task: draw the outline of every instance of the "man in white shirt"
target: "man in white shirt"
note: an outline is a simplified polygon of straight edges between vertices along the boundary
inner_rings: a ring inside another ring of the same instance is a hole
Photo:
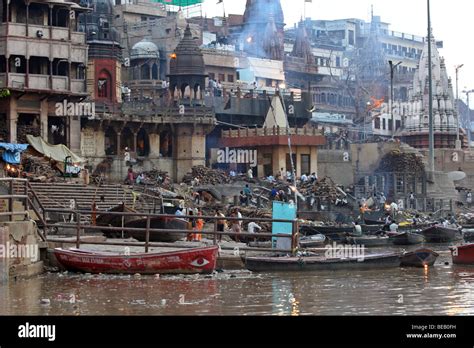
[[[259,231],[263,228],[259,226],[259,225],[252,221],[248,225],[248,233],[256,233],[255,230],[256,229],[260,230]]]
[[[398,223],[397,225],[396,221],[393,221],[391,225],[390,226],[390,232],[398,232]]]

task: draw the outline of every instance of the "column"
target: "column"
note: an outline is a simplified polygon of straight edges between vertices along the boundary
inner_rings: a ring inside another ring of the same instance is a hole
[[[120,156],[121,154],[121,132],[117,132],[117,148],[116,152],[117,156]]]

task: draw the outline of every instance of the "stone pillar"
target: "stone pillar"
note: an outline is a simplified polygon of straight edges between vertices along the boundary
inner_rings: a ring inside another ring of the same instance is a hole
[[[117,148],[116,152],[117,156],[120,156],[121,154],[121,132],[117,132]]]
[[[81,134],[80,117],[78,116],[74,116],[69,118],[69,144],[71,151],[72,151],[77,154],[80,153],[81,143]]]
[[[17,143],[17,125],[18,119],[17,104],[17,100],[13,95],[10,99],[10,108],[9,112],[7,116],[7,125],[9,133],[9,141],[12,143]]]
[[[45,100],[41,101],[40,108],[40,132],[41,136],[44,140],[48,141],[48,102],[46,98]]]
[[[8,259],[4,258],[5,257],[0,257],[0,285],[3,284],[7,283],[9,274],[8,265]],[[1,245],[5,246],[7,241],[9,240],[9,233],[8,228],[4,227],[5,226],[0,226],[0,245]]]
[[[203,126],[187,124],[180,124],[176,126],[173,136],[175,169],[174,181],[180,182],[187,173],[190,172],[193,166],[201,165],[205,165],[206,135]]]
[[[157,131],[157,133],[150,133],[149,135],[150,153],[150,157],[154,158],[155,157],[159,157],[160,155],[160,135]]]

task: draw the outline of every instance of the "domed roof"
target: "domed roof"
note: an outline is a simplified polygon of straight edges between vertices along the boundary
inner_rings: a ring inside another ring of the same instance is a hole
[[[205,67],[203,54],[199,47],[197,42],[193,39],[189,24],[185,31],[184,36],[176,48],[170,62],[170,75],[205,75]]]
[[[159,50],[157,46],[152,42],[145,38],[141,41],[135,44],[132,48],[130,57],[132,60],[137,59],[158,59],[160,55],[159,54]]]

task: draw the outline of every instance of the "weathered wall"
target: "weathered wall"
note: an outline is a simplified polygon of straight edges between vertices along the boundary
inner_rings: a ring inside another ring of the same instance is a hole
[[[351,154],[349,151],[339,150],[318,150],[318,169],[317,173],[319,178],[330,177],[335,183],[346,186],[352,185],[354,181],[354,171]]]
[[[34,224],[32,221],[23,221],[19,222],[8,222],[0,224],[0,242],[4,247],[7,252],[10,246],[18,247],[21,246],[27,246],[35,248],[37,259],[32,259],[28,257],[15,257],[13,258],[7,257],[0,261],[0,269],[3,275],[0,278],[5,281],[20,278],[25,278],[34,276],[43,272],[43,262],[39,260],[39,246]]]

